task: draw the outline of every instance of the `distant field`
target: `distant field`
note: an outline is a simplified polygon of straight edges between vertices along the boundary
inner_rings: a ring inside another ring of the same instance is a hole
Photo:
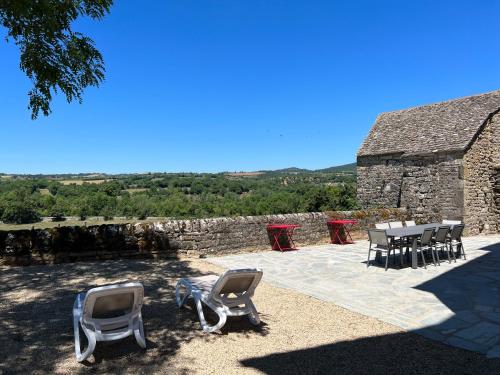
[[[233,177],[250,177],[257,176],[265,174],[264,172],[238,172],[234,173],[229,173],[226,175]]]
[[[70,179],[68,180],[61,180],[57,181],[64,185],[69,185],[73,184],[78,185],[83,185],[83,183],[96,184],[100,184],[111,180],[107,179],[92,180],[74,179]]]
[[[129,188],[124,190],[130,193],[130,194],[142,192],[150,190],[147,188]]]

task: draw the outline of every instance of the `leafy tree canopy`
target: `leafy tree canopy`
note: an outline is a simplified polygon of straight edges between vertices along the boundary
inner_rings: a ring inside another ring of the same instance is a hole
[[[90,38],[71,29],[71,23],[81,16],[87,16],[93,19],[100,20],[109,12],[113,0],[0,0],[0,22],[7,30],[7,40],[12,38],[20,49],[21,54],[20,67],[32,81],[34,86],[29,92],[29,108],[32,114],[32,119],[36,119],[40,111],[46,116],[51,112],[50,105],[52,94],[59,90],[64,93],[68,102],[76,100],[81,104],[83,91],[87,86],[98,86],[103,81],[105,72],[103,59],[101,53],[95,48],[94,43]]]
[[[258,215],[341,210],[356,208],[356,179],[354,174],[342,174],[326,172],[284,174],[267,173],[252,177],[244,177],[227,174],[178,174],[108,175],[95,180],[75,177],[63,180],[62,176],[11,176],[7,178],[0,178],[0,220],[7,222],[29,222],[34,219],[33,210],[37,216],[77,216],[84,218],[91,216],[118,217],[137,217],[141,219],[151,216],[182,218],[246,215]]]

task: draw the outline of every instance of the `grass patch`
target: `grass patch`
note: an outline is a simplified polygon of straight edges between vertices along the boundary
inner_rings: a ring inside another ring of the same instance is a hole
[[[50,189],[42,188],[40,189],[39,190],[40,194],[43,195],[50,195],[48,196],[52,195],[49,190]]]
[[[100,184],[111,180],[107,179],[98,179],[94,180],[76,179],[71,179],[67,180],[63,180],[57,181],[64,185],[73,185],[71,184],[78,185],[83,185],[84,183],[95,184]]]
[[[129,192],[131,194],[143,192],[150,190],[147,188],[128,188],[130,189],[125,189],[125,191]]]

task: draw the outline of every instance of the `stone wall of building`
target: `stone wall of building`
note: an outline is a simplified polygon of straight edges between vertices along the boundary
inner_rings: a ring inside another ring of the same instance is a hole
[[[0,263],[21,265],[28,264],[139,257],[176,257],[182,254],[200,255],[219,254],[270,249],[270,243],[266,228],[267,223],[286,223],[297,224],[302,227],[297,230],[295,238],[299,246],[329,242],[329,233],[326,223],[329,218],[355,218],[360,222],[354,230],[361,230],[373,227],[376,222],[407,219],[405,210],[395,209],[381,209],[347,212],[312,213],[260,216],[187,220],[168,220],[146,223],[124,224],[107,224],[88,226],[61,226],[56,228],[10,231],[6,232],[0,231]]]
[[[464,218],[470,233],[493,233],[500,232],[500,203],[498,198],[497,181],[498,171],[497,166],[500,165],[500,113],[491,118],[471,146],[466,152],[464,159],[464,174],[465,180],[464,193],[465,213]]]
[[[497,219],[497,231],[500,231],[500,219],[500,163],[495,166],[496,173],[495,171],[494,195],[495,209]]]
[[[448,154],[430,153],[426,155],[394,155],[358,156],[357,164],[358,184],[358,199],[362,207],[399,207],[406,208],[413,219],[420,222],[439,221],[445,218],[463,220],[463,161],[461,153]]]
[[[357,193],[358,201],[362,207],[400,207],[400,196],[402,179],[404,168],[400,155],[379,155],[377,156],[365,156],[357,158]]]

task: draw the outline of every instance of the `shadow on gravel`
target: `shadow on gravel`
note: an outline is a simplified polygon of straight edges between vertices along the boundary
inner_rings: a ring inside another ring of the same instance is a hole
[[[299,350],[246,359],[241,362],[243,366],[255,369],[267,374],[347,374],[351,375],[380,374],[500,374],[500,359],[488,359],[480,354],[456,348],[450,353],[450,348],[441,343],[433,342],[430,346],[428,340],[418,335],[410,333],[401,333],[341,342]]]
[[[162,368],[176,354],[182,342],[188,342],[196,337],[204,337],[208,340],[213,339],[203,334],[199,325],[197,315],[184,309],[179,311],[175,302],[175,284],[180,277],[199,276],[204,274],[190,267],[188,262],[177,260],[166,261],[116,260],[118,261],[76,263],[41,266],[17,267],[0,267],[0,373],[62,373],[146,373]],[[98,285],[127,281],[136,280],[143,283],[145,290],[143,313],[147,342],[147,350],[141,350],[132,337],[115,342],[99,342],[90,361],[79,365],[74,358],[74,343],[72,324],[72,307],[76,294]],[[266,334],[266,326],[254,327],[244,319],[237,319],[226,325],[225,330]],[[183,369],[175,368],[181,373]]]

